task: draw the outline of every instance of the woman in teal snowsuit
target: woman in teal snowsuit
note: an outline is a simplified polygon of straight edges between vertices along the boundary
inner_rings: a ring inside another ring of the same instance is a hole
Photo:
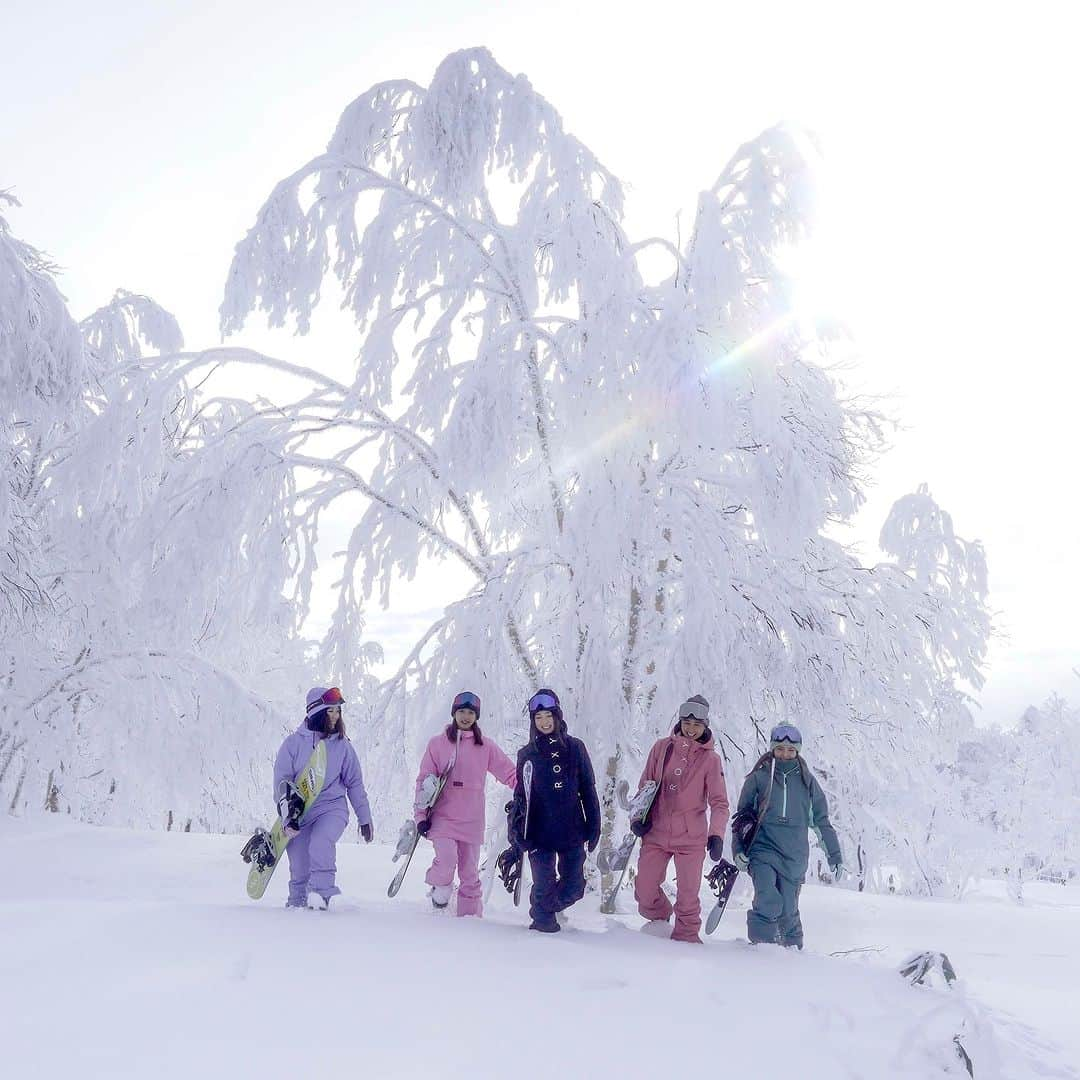
[[[742,850],[739,838],[733,831],[733,849],[735,865],[750,873],[754,886],[753,906],[747,913],[748,938],[753,943],[777,943],[802,949],[803,933],[798,904],[809,861],[808,828],[815,829],[825,848],[830,868],[836,875],[842,868],[842,855],[836,833],[829,820],[826,796],[801,756],[802,734],[791,724],[780,724],[770,732],[770,751],[761,757],[746,778],[739,798],[738,811],[749,809],[758,815],[767,802],[767,808],[748,852]]]

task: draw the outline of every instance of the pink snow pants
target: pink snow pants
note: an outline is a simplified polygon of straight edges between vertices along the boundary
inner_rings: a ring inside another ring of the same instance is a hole
[[[457,916],[482,916],[482,889],[478,871],[480,845],[439,837],[431,840],[435,850],[435,859],[424,878],[428,885],[446,887],[451,887],[456,869],[459,882],[457,909]]]
[[[645,840],[641,848],[635,885],[635,894],[640,915],[651,920],[667,920],[675,913],[675,922],[671,938],[678,941],[698,942],[701,925],[700,887],[705,856],[705,848],[696,846],[692,849],[669,850]],[[674,856],[677,885],[675,908],[660,887],[666,878],[668,864]]]

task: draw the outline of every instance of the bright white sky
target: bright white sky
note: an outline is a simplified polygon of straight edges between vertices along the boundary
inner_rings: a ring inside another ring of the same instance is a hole
[[[887,409],[902,422],[855,534],[869,556],[891,500],[926,481],[963,536],[985,542],[1000,630],[983,702],[985,718],[1006,720],[1054,690],[1078,696],[1080,590],[1071,564],[1080,547],[1073,434],[1080,383],[1074,311],[1080,238],[1080,153],[1074,112],[1080,89],[1066,4],[649,3],[550,0],[529,3],[239,0],[142,3],[5,0],[0,22],[0,188],[11,188],[25,206],[10,216],[17,235],[47,250],[64,268],[62,286],[79,316],[106,302],[117,285],[151,295],[177,314],[192,348],[216,342],[216,311],[231,253],[274,183],[324,147],[345,104],[376,81],[404,76],[426,85],[440,58],[457,48],[486,44],[505,68],[525,74],[612,170],[630,185],[629,231],[673,233],[677,210],[688,225],[697,191],[709,185],[738,144],[779,119],[807,124],[824,140],[829,195],[813,284],[817,298],[848,319],[858,334],[865,359],[848,377],[856,388],[888,396]],[[306,342],[253,329],[244,341],[278,355],[351,355],[340,321],[330,318]],[[432,602],[430,583],[390,614],[371,613],[370,629],[393,655]]]

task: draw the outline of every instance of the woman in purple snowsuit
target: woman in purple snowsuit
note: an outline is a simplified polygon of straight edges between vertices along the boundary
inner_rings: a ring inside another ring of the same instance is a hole
[[[319,740],[326,740],[327,765],[323,789],[307,812],[299,831],[285,830],[293,834],[287,848],[290,867],[288,907],[309,907],[326,910],[332,896],[341,893],[336,884],[336,844],[348,822],[347,797],[357,816],[360,833],[367,844],[373,840],[372,820],[358,756],[346,735],[341,714],[344,701],[338,688],[314,687],[307,693],[305,722],[285,739],[277,754],[274,771],[274,791],[280,792],[282,780],[291,782],[305,765]]]

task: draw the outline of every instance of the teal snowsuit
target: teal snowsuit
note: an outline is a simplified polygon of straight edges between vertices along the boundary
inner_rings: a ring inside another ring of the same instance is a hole
[[[829,820],[827,800],[817,780],[801,760],[797,758],[791,761],[776,761],[772,790],[767,811],[749,852],[742,852],[733,837],[733,853],[749,855],[749,871],[754,883],[754,904],[747,914],[748,937],[752,941],[802,946],[803,932],[798,906],[799,893],[806,874],[809,858],[808,828],[813,828],[819,834],[831,866],[842,862],[838,837]],[[772,760],[767,758],[745,778],[737,809],[759,809],[769,789]]]

